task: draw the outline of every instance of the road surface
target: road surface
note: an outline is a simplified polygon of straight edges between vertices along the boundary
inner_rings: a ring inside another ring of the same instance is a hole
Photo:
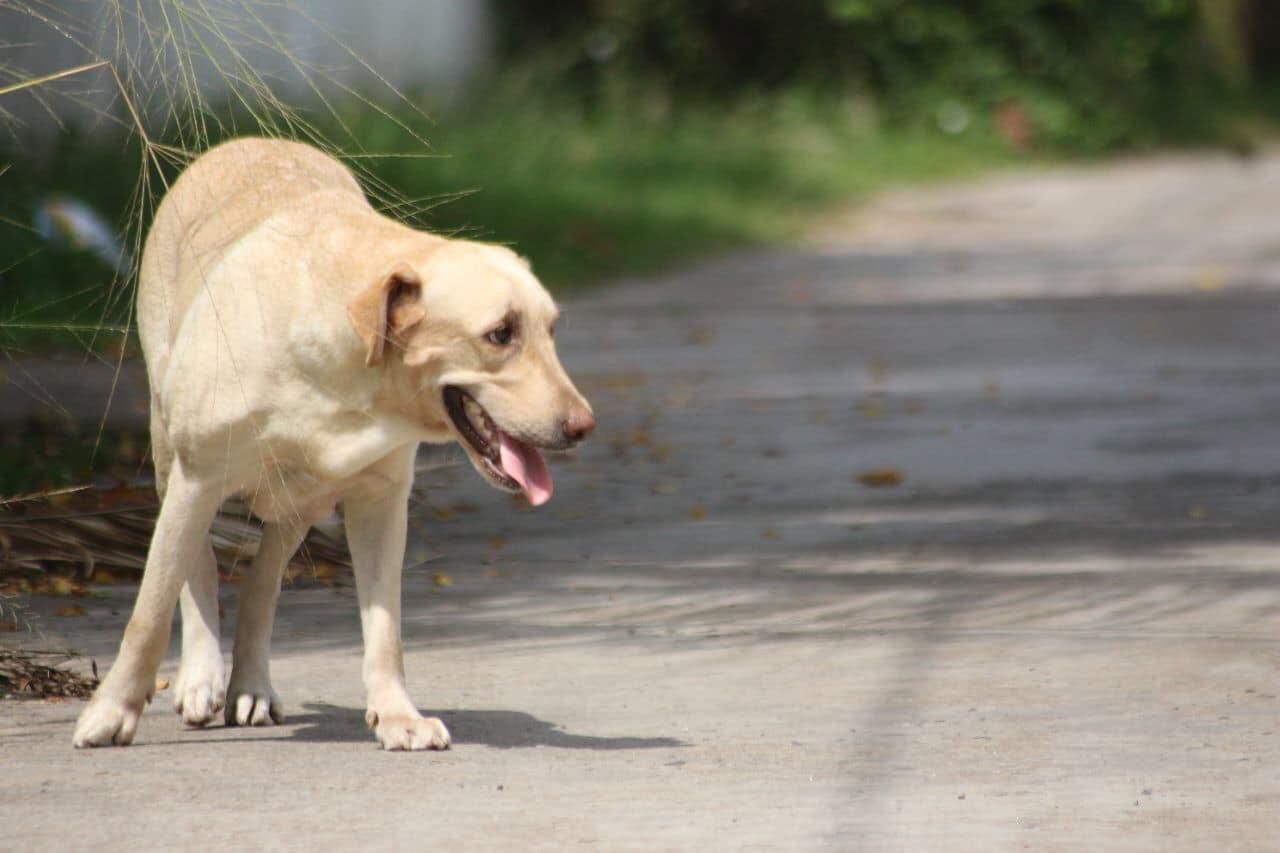
[[[1280,791],[1280,158],[1190,156],[993,177],[975,183],[895,193],[825,224],[803,247],[728,257],[657,280],[626,281],[567,306],[561,356],[594,402],[601,426],[587,448],[554,466],[558,493],[545,509],[524,513],[460,465],[427,473],[414,515],[404,625],[408,679],[422,707],[445,718],[456,740],[448,753],[382,754],[363,725],[358,618],[352,589],[297,579],[282,595],[272,671],[290,718],[280,728],[184,730],[161,692],[130,749],[72,751],[69,740],[80,702],[0,704],[0,848],[603,850],[1274,850]],[[25,601],[46,646],[73,646],[107,663],[127,617],[132,589],[112,586],[78,618],[57,617],[57,599]],[[83,370],[66,390],[42,373],[65,405],[101,409]],[[225,634],[230,634],[237,590],[224,584]],[[116,406],[125,419],[138,403],[125,384]]]

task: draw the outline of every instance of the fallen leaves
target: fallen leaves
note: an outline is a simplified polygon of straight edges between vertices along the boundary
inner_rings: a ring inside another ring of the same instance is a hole
[[[119,485],[111,487],[82,487],[8,500],[0,505],[0,576],[20,592],[59,596],[87,595],[86,582],[114,583],[136,579],[144,568],[158,506],[153,488]],[[230,575],[235,564],[253,557],[261,536],[261,527],[240,502],[232,501],[225,506],[211,528],[211,538],[222,574]],[[323,561],[340,566],[348,565],[348,556],[342,536],[315,527],[293,563],[305,572],[313,562]],[[463,505],[457,505],[455,511],[467,511]]]
[[[632,392],[646,384],[646,376],[640,372],[626,372],[591,374],[587,374],[577,378],[576,384],[583,393],[589,397],[594,393],[603,392]]]
[[[882,386],[886,379],[889,367],[887,362],[879,359],[870,359],[865,362],[864,367],[867,373],[869,382],[872,386]]]
[[[652,490],[654,494],[666,496],[677,494],[680,490],[680,485],[676,480],[670,479],[662,479],[653,485]]]
[[[813,281],[806,279],[792,279],[784,282],[784,298],[787,303],[799,305],[806,305],[812,302],[816,296],[816,291]]]
[[[6,595],[23,594],[37,594],[52,597],[65,597],[70,596],[81,597],[89,595],[88,588],[73,578],[57,574],[37,574],[32,576],[18,576],[0,586],[0,594]]]
[[[895,411],[899,411],[903,414],[911,416],[918,415],[926,411],[926,405],[923,401],[915,399],[908,399],[904,400],[892,399],[883,394],[877,393],[865,399],[857,401],[854,405],[854,412],[864,420],[877,421],[887,418]]]
[[[19,697],[58,700],[69,697],[80,698],[89,698],[97,681],[66,670],[60,667],[79,656],[69,652],[30,650],[0,649],[0,697]]]
[[[434,521],[442,523],[448,523],[457,520],[457,514],[453,509],[443,506],[430,506],[430,513]]]
[[[59,596],[82,595],[86,594],[84,587],[71,578],[59,575],[51,575],[42,579],[40,583],[32,591],[52,596]]]
[[[856,480],[862,485],[869,488],[883,488],[900,486],[904,481],[906,476],[898,469],[889,467],[870,470],[856,475]]]
[[[856,410],[861,417],[868,420],[878,420],[883,418],[886,414],[883,406],[878,402],[874,400],[865,400],[860,402],[855,406]]]
[[[652,443],[652,438],[650,432],[647,428],[640,427],[625,435],[624,440],[629,447],[649,447]]]
[[[312,579],[323,581],[330,581],[339,578],[344,572],[344,567],[328,561],[316,561],[313,565],[309,574]]]
[[[463,514],[473,514],[481,511],[480,506],[470,501],[457,501],[448,506],[440,505],[429,505],[428,510],[433,520],[438,522],[445,523],[456,521]]]
[[[687,331],[685,338],[685,342],[692,346],[709,346],[714,340],[714,334],[711,328],[706,325],[697,325]]]
[[[1213,293],[1221,290],[1225,287],[1227,278],[1225,270],[1218,267],[1205,267],[1198,271],[1194,280],[1195,289],[1204,293]]]

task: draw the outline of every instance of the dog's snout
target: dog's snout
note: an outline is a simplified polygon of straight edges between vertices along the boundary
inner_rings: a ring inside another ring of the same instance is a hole
[[[591,412],[586,409],[572,412],[563,424],[564,435],[570,442],[577,443],[588,437],[594,430],[596,423]]]

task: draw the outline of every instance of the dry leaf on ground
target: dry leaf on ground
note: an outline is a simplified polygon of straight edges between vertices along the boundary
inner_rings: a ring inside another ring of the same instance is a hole
[[[54,652],[38,650],[0,649],[0,698],[14,696],[18,697],[51,699],[67,697],[89,698],[97,681],[63,669],[59,666],[78,656],[69,652]]]
[[[904,482],[905,476],[898,468],[881,468],[867,471],[857,475],[857,481],[864,486],[871,488],[896,487]]]

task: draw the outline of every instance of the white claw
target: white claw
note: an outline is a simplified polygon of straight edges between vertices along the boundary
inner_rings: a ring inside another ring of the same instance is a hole
[[[235,699],[228,703],[227,711],[225,716],[227,725],[250,726],[266,726],[283,723],[284,719],[280,700],[266,679],[257,680],[252,684],[237,684],[233,674],[233,682],[230,692]]]

